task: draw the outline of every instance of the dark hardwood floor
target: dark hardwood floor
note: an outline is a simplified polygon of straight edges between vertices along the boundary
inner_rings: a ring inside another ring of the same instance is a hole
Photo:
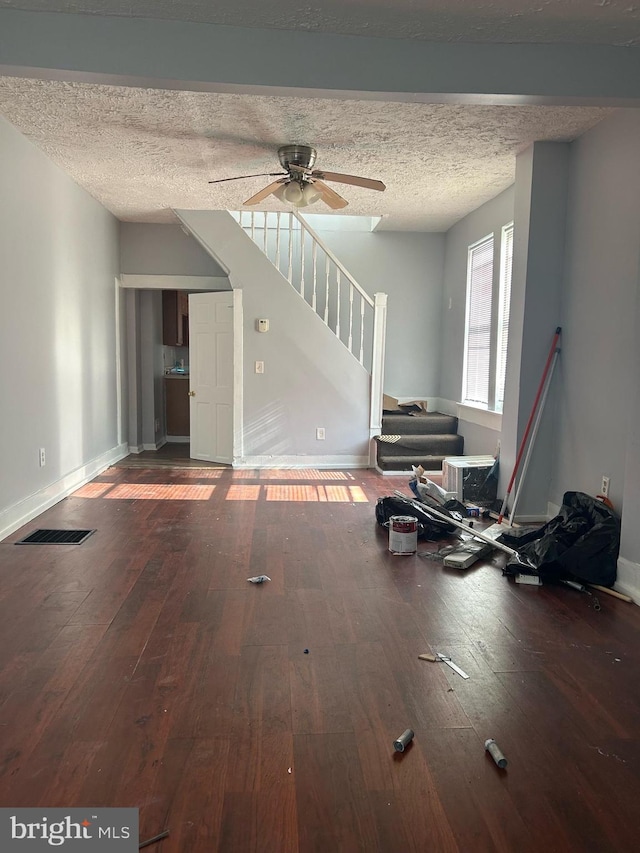
[[[640,789],[640,608],[601,595],[602,611],[592,609],[589,597],[562,587],[519,587],[500,575],[501,557],[461,573],[419,556],[392,556],[373,516],[376,497],[406,486],[406,478],[382,478],[372,471],[335,472],[111,469],[0,544],[0,806],[139,806],[142,839],[169,828],[171,836],[152,849],[164,853],[306,853],[482,851],[637,851]],[[15,546],[15,541],[37,527],[87,527],[98,531],[81,546]],[[446,651],[471,677],[465,681],[445,665],[418,661],[419,652]],[[501,772],[483,749],[485,738],[494,737],[510,762]],[[394,753],[392,741],[409,726],[416,738],[404,753]],[[271,582],[249,585],[247,577],[265,573]]]

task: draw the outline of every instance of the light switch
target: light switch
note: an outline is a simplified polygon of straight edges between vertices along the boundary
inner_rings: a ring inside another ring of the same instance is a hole
[[[256,361],[255,364],[255,373],[258,374],[264,374],[264,362],[262,361]]]

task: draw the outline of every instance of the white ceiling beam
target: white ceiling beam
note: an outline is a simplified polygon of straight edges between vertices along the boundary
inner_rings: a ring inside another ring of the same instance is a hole
[[[0,9],[0,74],[130,86],[209,91],[449,103],[603,105],[634,106],[640,105],[640,46],[512,44],[428,43],[417,40],[372,38],[162,20]]]

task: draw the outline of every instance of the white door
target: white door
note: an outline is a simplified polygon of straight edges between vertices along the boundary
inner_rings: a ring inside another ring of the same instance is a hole
[[[205,461],[231,463],[233,459],[233,379],[234,375],[233,356],[233,291],[189,294],[190,397],[190,458]]]

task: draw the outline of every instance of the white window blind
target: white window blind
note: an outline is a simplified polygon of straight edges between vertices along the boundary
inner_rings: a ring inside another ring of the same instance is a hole
[[[497,337],[496,397],[495,402],[495,407],[498,412],[503,410],[506,371],[510,308],[513,252],[513,224],[504,227],[502,231],[500,286],[499,307]]]
[[[468,265],[467,298],[463,402],[487,406],[489,401],[491,337],[492,297],[494,240],[492,236],[469,248]]]

